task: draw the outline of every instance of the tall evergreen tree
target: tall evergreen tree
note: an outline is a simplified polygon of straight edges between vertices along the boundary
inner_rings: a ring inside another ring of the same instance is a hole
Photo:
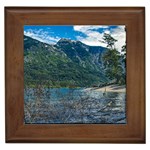
[[[109,34],[104,33],[103,39],[103,43],[106,43],[107,45],[107,50],[104,55],[103,57],[104,65],[105,72],[107,77],[111,80],[115,80],[115,83],[120,84],[125,84],[125,73],[124,73],[125,71],[124,66],[122,60],[124,59],[125,61],[125,55],[124,57],[124,58],[123,58],[121,53],[115,48],[115,42],[117,42],[117,40],[115,39]],[[122,51],[126,52],[126,46],[124,45],[122,49]]]

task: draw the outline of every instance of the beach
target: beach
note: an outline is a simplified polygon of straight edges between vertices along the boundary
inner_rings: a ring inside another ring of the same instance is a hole
[[[124,92],[122,93],[126,92],[126,88],[125,85],[120,86],[118,85],[107,85],[109,86],[102,87],[98,87],[86,88],[86,90],[92,90],[96,91],[109,92]]]

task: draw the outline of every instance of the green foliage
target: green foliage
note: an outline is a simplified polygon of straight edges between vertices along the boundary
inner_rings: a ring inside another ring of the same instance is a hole
[[[125,65],[126,61],[126,45],[123,45],[121,51],[123,53],[122,56],[122,60]]]
[[[110,34],[104,33],[103,39],[103,43],[106,43],[108,48],[113,49],[116,41],[117,41],[117,40],[113,38]]]
[[[107,51],[104,53],[103,58],[104,63],[105,71],[107,77],[112,80],[115,79],[116,83],[120,85],[121,85],[125,84],[126,80],[125,62],[126,58],[126,46],[125,44],[122,48],[122,52],[124,52],[124,54],[121,54],[115,47],[115,42],[118,40],[115,40],[112,36],[108,34],[104,34],[104,38],[103,38],[105,42],[106,44],[107,42],[107,47],[109,47]]]
[[[53,87],[87,87],[95,85],[99,85],[100,83],[107,82],[108,80],[101,68],[100,65],[93,62],[92,57],[94,57],[92,54],[85,50],[84,46],[81,42],[75,43],[70,42],[66,41],[66,43],[61,42],[54,46],[48,45],[47,44],[45,48],[45,44],[40,42],[36,42],[37,44],[35,45],[34,46],[36,40],[26,37],[27,39],[24,46],[25,50],[24,51],[24,63],[25,85],[31,87],[35,87],[40,84],[43,84],[43,86],[48,87],[46,86]],[[32,45],[33,42],[33,47]]]

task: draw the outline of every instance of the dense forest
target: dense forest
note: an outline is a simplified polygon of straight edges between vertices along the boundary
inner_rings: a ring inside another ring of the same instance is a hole
[[[126,47],[124,44],[120,53],[115,47],[115,43],[116,41],[112,36],[108,34],[104,34],[103,41],[100,41],[106,43],[107,47],[106,48],[99,46],[89,46],[84,44],[79,41],[75,41],[67,39],[61,39],[54,45],[50,45],[31,38],[27,36],[24,36],[24,66],[25,82],[25,86],[30,87],[35,87],[39,85],[51,87],[86,87],[101,86],[114,83],[121,85],[125,84],[126,72],[125,73]]]

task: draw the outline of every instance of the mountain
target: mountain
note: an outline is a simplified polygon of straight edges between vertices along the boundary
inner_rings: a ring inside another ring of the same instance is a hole
[[[54,45],[47,44],[39,41],[27,36],[24,36],[24,64],[25,84],[26,86],[33,87],[39,84],[46,86],[57,87],[88,87],[98,85],[108,81],[103,71],[103,67],[102,56],[106,50],[106,48],[98,46],[90,46],[86,45],[79,41],[75,41],[67,39],[61,39]]]

